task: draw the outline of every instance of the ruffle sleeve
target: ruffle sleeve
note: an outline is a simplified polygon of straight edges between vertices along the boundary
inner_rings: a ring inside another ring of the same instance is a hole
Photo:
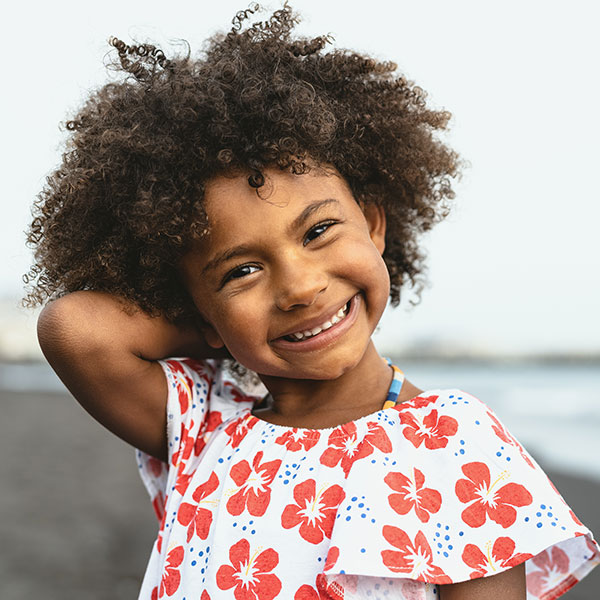
[[[164,514],[167,492],[173,485],[170,480],[182,475],[185,468],[185,463],[191,454],[200,452],[204,441],[202,434],[208,423],[209,417],[209,400],[211,388],[216,385],[221,385],[220,368],[212,361],[199,361],[191,359],[170,359],[159,362],[164,371],[168,386],[167,407],[167,427],[168,463],[163,462],[137,449],[137,461],[141,478],[150,496],[155,513],[160,522]]]
[[[578,519],[540,467],[486,405],[463,391],[434,391],[382,412],[389,444],[380,441],[379,447],[386,451],[373,454],[371,460],[358,460],[348,469],[344,502],[340,505],[331,534],[331,543],[320,586],[330,597],[348,600],[371,600],[393,590],[399,597],[422,600],[436,598],[435,586],[493,575],[526,562],[528,599],[553,600],[568,590],[600,562],[599,549],[591,533]]]

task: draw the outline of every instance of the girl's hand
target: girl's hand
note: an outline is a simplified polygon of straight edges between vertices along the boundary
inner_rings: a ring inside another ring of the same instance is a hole
[[[127,442],[149,454],[163,460],[167,458],[166,435],[166,413],[167,383],[162,369],[156,360],[172,356],[191,356],[197,358],[216,357],[217,351],[207,345],[198,330],[179,328],[160,317],[152,317],[107,292],[81,291],[67,295],[48,304],[41,313],[38,322],[38,339],[44,355],[67,388],[85,409],[104,426]]]
[[[525,564],[523,563],[491,577],[485,577],[455,584],[439,586],[440,600],[526,600],[526,589]]]

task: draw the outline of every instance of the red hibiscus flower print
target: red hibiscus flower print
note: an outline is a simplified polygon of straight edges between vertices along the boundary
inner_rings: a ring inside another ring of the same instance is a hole
[[[207,591],[205,590],[203,590],[200,600],[211,600],[211,599]]]
[[[385,550],[381,552],[384,565],[394,573],[406,573],[411,578],[426,582],[438,584],[449,584],[453,581],[445,574],[441,568],[433,564],[433,557],[431,549],[423,532],[419,530],[413,542],[403,530],[395,527],[385,525],[382,530],[383,536],[397,550]]]
[[[492,412],[487,411],[488,416],[492,422],[492,428],[496,435],[504,442],[517,448],[525,461],[530,467],[535,468],[532,461],[521,445],[508,431],[504,426],[496,417]]]
[[[196,441],[182,423],[181,429],[179,447],[172,457],[172,464],[177,466],[177,471],[175,489],[183,496],[192,477],[192,474],[185,474],[184,472],[187,466],[187,462],[191,455],[194,449]],[[194,423],[192,419],[190,428],[194,428]]]
[[[426,448],[430,450],[444,448],[448,445],[448,438],[456,434],[458,427],[458,423],[454,418],[447,416],[438,417],[438,411],[434,408],[424,417],[419,413],[414,414],[406,410],[399,410],[401,423],[405,426],[403,430],[404,437],[412,443],[417,449],[424,443]]]
[[[199,456],[205,447],[207,442],[208,434],[214,431],[222,422],[222,413],[219,411],[210,411],[202,426],[201,431],[195,440],[193,449],[195,456]]]
[[[252,414],[249,414],[236,420],[229,424],[225,429],[226,433],[230,436],[229,442],[232,448],[238,447],[241,442],[248,433],[256,424],[258,420],[249,418]]]
[[[327,555],[326,560],[324,567],[324,572],[332,569],[337,561],[339,557],[340,552],[338,547],[332,546],[329,550]]]
[[[394,408],[399,411],[406,410],[404,409],[409,408],[418,409],[423,408],[437,401],[439,396],[435,395],[424,397],[418,396],[411,399],[407,401],[397,405]]]
[[[361,438],[354,423],[346,424],[337,428],[328,437],[328,447],[321,456],[320,461],[324,466],[333,467],[340,463],[346,477],[353,463],[368,456],[373,453],[375,447],[385,453],[391,452],[392,448],[390,440],[382,427],[373,421],[366,424],[367,432],[365,436]]]
[[[179,446],[176,452],[173,453],[171,461],[174,466],[178,463],[182,463],[188,460],[191,455],[194,448],[195,440],[193,436],[189,434],[189,431],[182,422],[179,440]],[[190,423],[190,429],[194,428],[194,422],[193,419]]]
[[[185,493],[194,473],[188,474],[183,473],[183,464],[181,464],[178,472],[176,480],[175,488],[182,497]]]
[[[474,528],[482,526],[488,517],[506,529],[516,521],[516,511],[514,507],[522,507],[532,504],[532,496],[522,484],[510,483],[498,488],[499,484],[508,477],[508,472],[504,471],[492,483],[489,469],[485,463],[473,462],[463,465],[462,470],[468,479],[459,479],[455,486],[455,492],[459,500],[463,503],[471,503],[463,511],[461,515],[463,521],[468,525]]]
[[[318,574],[316,580],[316,589],[309,585],[304,585],[299,588],[294,596],[294,600],[344,600],[344,595],[347,588],[350,592],[350,587],[342,585],[340,582],[334,581],[328,583],[326,576],[322,574]],[[345,576],[344,582],[348,581],[350,576]],[[356,585],[354,585],[354,591],[356,591]]]
[[[315,588],[309,585],[304,585],[299,588],[294,596],[294,600],[344,600],[346,591],[351,593],[355,593],[357,588],[357,577],[348,575],[336,575],[333,579],[329,578],[323,573],[319,573],[316,578]],[[325,572],[333,568],[339,556],[339,548],[334,546],[329,549],[324,569]],[[336,576],[340,580],[335,580]]]
[[[230,514],[237,516],[241,514],[246,507],[252,516],[263,516],[270,502],[271,491],[270,486],[281,464],[281,460],[277,460],[261,463],[263,452],[259,451],[253,459],[252,466],[244,459],[232,467],[230,473],[233,480],[240,489],[227,501],[227,509]]]
[[[207,481],[196,488],[192,496],[196,504],[182,503],[179,508],[177,515],[177,520],[181,525],[188,526],[187,539],[189,543],[195,532],[202,539],[207,539],[212,520],[212,511],[204,507],[207,505],[215,505],[219,500],[209,500],[208,497],[217,489],[219,482],[217,475],[213,472]]]
[[[189,407],[189,401],[192,397],[192,393],[194,385],[193,380],[188,375],[181,364],[175,361],[167,361],[175,382],[180,406],[181,415],[184,415],[187,411]]]
[[[279,561],[278,553],[271,548],[262,551],[256,550],[250,557],[250,544],[246,539],[242,539],[230,548],[229,555],[231,565],[223,565],[218,569],[216,577],[218,587],[223,590],[234,588],[234,597],[238,600],[271,600],[278,595],[282,587],[279,578],[271,572],[277,565]]]
[[[307,584],[300,587],[296,592],[294,596],[294,600],[329,600],[329,597],[325,593],[318,590]]]
[[[321,434],[317,431],[303,431],[293,427],[293,429],[285,432],[274,441],[278,444],[283,445],[290,451],[297,451],[302,450],[306,451],[315,446],[318,442]]]
[[[180,584],[181,577],[178,568],[183,561],[184,555],[184,550],[182,546],[177,546],[168,553],[166,566],[161,579],[159,594],[159,598],[162,598],[164,595],[171,596],[176,592]]]
[[[330,538],[333,527],[338,506],[346,495],[340,485],[334,485],[326,489],[321,488],[317,493],[315,479],[309,479],[295,486],[293,494],[296,504],[290,504],[286,506],[282,514],[281,521],[284,528],[289,529],[300,525],[299,532],[302,538],[311,543],[316,544],[320,543],[325,537]]]
[[[222,413],[219,411],[210,411],[206,420],[204,428],[204,433],[212,432],[223,422],[222,417]]]
[[[231,400],[238,403],[247,402],[253,402],[257,399],[255,397],[246,395],[239,390],[234,384],[226,380],[223,384],[224,395],[225,395]]]
[[[408,477],[401,473],[397,472],[390,472],[385,476],[384,481],[390,488],[399,493],[388,495],[388,501],[392,509],[402,516],[406,514],[414,508],[416,516],[424,523],[429,521],[430,515],[439,511],[442,503],[442,498],[440,493],[436,490],[424,487],[425,478],[422,472],[414,467],[412,478]]]
[[[582,526],[583,526],[583,524],[578,518],[572,510],[573,509],[569,509],[569,513],[572,519],[577,525]]]
[[[163,471],[163,465],[167,466],[161,461],[153,457],[149,457],[147,463],[154,477],[160,477]]]
[[[156,495],[152,499],[151,503],[158,521],[162,521],[165,514],[166,498],[162,492],[163,491],[158,491]]]
[[[485,553],[475,545],[471,544],[467,544],[463,550],[462,561],[474,570],[470,575],[471,579],[482,577],[489,574],[494,574],[519,564],[531,558],[534,555],[523,553],[514,553],[515,547],[515,543],[510,537],[498,537],[492,546],[491,541],[485,546]]]
[[[532,559],[533,564],[540,570],[531,570],[527,575],[527,589],[529,593],[536,597],[553,599],[558,597],[564,593],[578,582],[577,578],[570,574],[568,555],[557,546],[553,547],[542,552]]]

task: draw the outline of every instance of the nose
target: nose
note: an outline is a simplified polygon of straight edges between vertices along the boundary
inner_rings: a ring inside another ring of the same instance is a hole
[[[297,308],[311,306],[328,287],[328,278],[323,265],[315,260],[307,260],[306,257],[289,256],[280,256],[279,266],[276,272],[277,281],[276,286],[275,303],[280,310],[287,311]]]

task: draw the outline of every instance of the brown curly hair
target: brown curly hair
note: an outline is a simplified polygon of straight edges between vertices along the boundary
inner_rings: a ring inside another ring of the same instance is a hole
[[[434,136],[446,127],[450,113],[428,108],[424,91],[396,73],[396,65],[338,48],[325,52],[330,37],[293,38],[291,33],[299,18],[286,3],[266,21],[248,23],[258,4],[236,14],[230,33],[211,36],[199,58],[191,59],[189,49],[185,56],[168,59],[162,50],[150,44],[130,45],[111,37],[110,41],[118,56],[112,64],[119,76],[93,93],[75,117],[65,124],[70,134],[60,167],[50,175],[36,202],[27,241],[35,250],[35,263],[23,280],[30,286],[24,303],[33,306],[75,290],[102,290],[119,295],[152,314],[161,314],[173,322],[191,319],[195,310],[178,275],[177,262],[208,226],[202,203],[205,182],[217,174],[230,171],[247,172],[250,186],[261,188],[263,168],[274,165],[300,175],[316,165],[333,165],[346,180],[358,202],[383,205],[388,223],[384,259],[390,272],[392,304],[398,304],[401,286],[408,282],[420,290],[424,268],[418,237],[447,214],[448,199],[454,198],[450,180],[458,175],[459,157]]]

